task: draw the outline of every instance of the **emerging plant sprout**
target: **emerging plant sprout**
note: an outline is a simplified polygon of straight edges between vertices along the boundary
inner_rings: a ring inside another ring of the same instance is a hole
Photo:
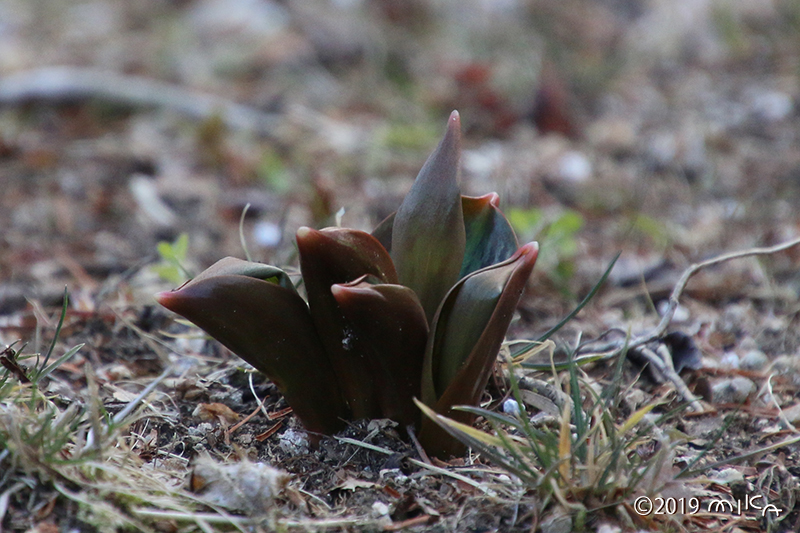
[[[423,418],[413,399],[418,398],[436,412],[468,424],[475,415],[451,409],[454,405],[478,405],[515,309],[538,255],[538,244],[532,243],[519,247],[514,232],[499,208],[499,197],[494,192],[478,198],[460,195],[460,118],[454,110],[449,119],[445,136],[423,167],[396,213],[388,217],[371,234],[347,228],[299,229],[296,234],[307,304],[281,268],[230,258],[222,259],[182,287],[155,296],[161,305],[189,319],[274,382],[307,430],[330,435],[343,428],[344,421],[366,418],[391,418],[405,427],[413,424],[427,453],[441,457],[463,453],[463,446],[428,418]]]

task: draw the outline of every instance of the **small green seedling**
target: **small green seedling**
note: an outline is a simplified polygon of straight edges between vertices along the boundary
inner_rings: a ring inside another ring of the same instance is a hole
[[[182,232],[173,243],[162,241],[158,243],[157,250],[161,260],[158,264],[151,266],[151,269],[163,279],[174,284],[179,284],[184,280],[191,276],[184,266],[187,256],[189,244],[188,234]]]

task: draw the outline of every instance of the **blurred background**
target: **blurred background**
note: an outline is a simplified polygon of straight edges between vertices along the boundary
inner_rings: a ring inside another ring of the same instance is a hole
[[[476,196],[496,190],[522,241],[540,239],[542,255],[523,316],[532,321],[558,317],[592,286],[617,251],[624,252],[611,280],[620,289],[645,282],[652,298],[662,298],[685,264],[728,250],[775,243],[798,235],[800,188],[800,120],[800,4],[795,0],[411,0],[0,0],[0,316],[9,317],[35,301],[56,303],[68,283],[76,307],[91,310],[105,297],[130,305],[150,304],[153,290],[170,287],[225,255],[243,256],[239,228],[253,259],[285,265],[294,261],[293,234],[300,225],[320,227],[337,223],[368,230],[395,209],[442,133],[450,110],[459,109],[464,127],[463,191]],[[694,291],[709,300],[736,298],[779,285],[782,302],[798,298],[798,254],[785,253],[764,263],[731,264],[721,277],[705,280]]]

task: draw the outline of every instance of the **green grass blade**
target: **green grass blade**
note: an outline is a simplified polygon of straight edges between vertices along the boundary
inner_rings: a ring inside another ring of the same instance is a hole
[[[36,383],[41,376],[44,368],[45,370],[54,350],[60,334],[66,315],[68,307],[68,300],[69,302],[67,286],[64,291],[62,310],[60,317],[54,336],[44,360],[34,373],[31,381]]]
[[[529,485],[535,485],[537,480],[529,475],[524,469],[510,461],[497,451],[497,445],[502,448],[502,438],[489,435],[469,426],[460,423],[438,414],[420,402],[415,400],[415,402],[425,415],[454,438],[477,451],[491,461],[505,469]]]
[[[618,252],[609,265],[600,279],[582,301],[578,305],[575,309],[549,330],[538,339],[538,342],[543,342],[549,338],[571,320],[592,300],[608,277],[616,262],[622,253]],[[512,357],[516,355],[513,353]]]
[[[48,375],[69,359],[79,351],[84,346],[83,342],[82,344],[77,345],[69,350],[63,355],[53,363],[46,367],[37,375],[37,379],[42,379]]]
[[[584,439],[586,435],[587,427],[585,415],[582,408],[582,402],[581,393],[578,380],[578,367],[575,361],[575,351],[569,352],[569,372],[570,392],[573,403],[573,419],[576,429],[576,443],[578,444],[575,448],[575,454],[584,462],[586,458],[586,445]]]

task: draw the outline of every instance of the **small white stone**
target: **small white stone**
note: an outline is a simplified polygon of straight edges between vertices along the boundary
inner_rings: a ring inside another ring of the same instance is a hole
[[[725,379],[718,382],[712,386],[711,394],[713,403],[718,404],[736,404],[743,403],[756,389],[755,383],[749,379],[740,376],[730,379]]]
[[[730,368],[735,369],[739,368],[740,364],[739,357],[735,352],[730,351],[723,354],[720,360],[720,365],[724,368]]]
[[[592,171],[592,166],[589,160],[583,153],[576,151],[568,151],[559,159],[558,166],[558,171],[559,177],[566,181],[577,183],[581,183],[586,181],[591,177]]]
[[[690,313],[688,309],[682,305],[678,305],[675,310],[673,317],[672,322],[687,322],[690,318]],[[658,304],[657,308],[660,316],[664,316],[669,306],[669,302],[667,300],[663,300]]]
[[[388,505],[380,501],[375,501],[372,506],[372,513],[376,516],[380,517],[389,515],[390,509]]]
[[[800,423],[800,403],[799,403],[792,406],[786,407],[782,409],[783,416],[788,422],[792,424],[796,424]]]
[[[790,116],[794,110],[794,104],[791,96],[783,92],[777,91],[767,91],[756,94],[753,98],[752,103],[752,108],[756,116],[768,122],[776,122],[784,119]]]
[[[259,221],[253,226],[252,234],[254,239],[257,244],[263,247],[269,248],[277,246],[281,242],[282,233],[281,228],[275,223],[268,221]]]
[[[518,402],[511,398],[507,398],[503,403],[503,412],[508,415],[516,417],[520,416],[520,407]]]
[[[768,357],[760,350],[755,349],[747,352],[740,360],[740,368],[746,370],[758,371],[764,369],[768,365],[769,361]]]

